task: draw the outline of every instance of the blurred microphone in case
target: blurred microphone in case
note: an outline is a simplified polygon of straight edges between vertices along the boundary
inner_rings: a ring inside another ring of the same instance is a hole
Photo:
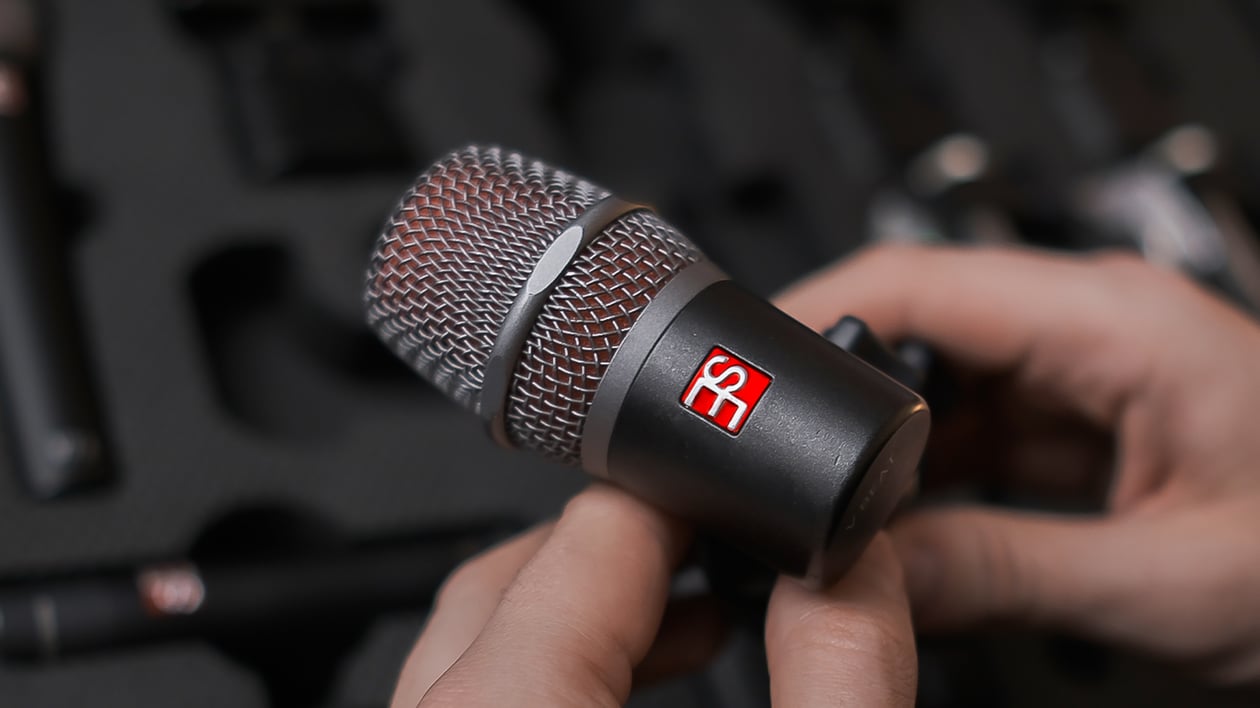
[[[0,0],[0,388],[14,461],[28,491],[41,500],[57,497],[99,485],[112,477],[111,464],[75,304],[67,240],[52,209],[56,201],[39,95],[39,37],[34,6],[22,0]]]
[[[533,450],[554,461],[578,466],[692,523],[782,572],[822,587],[841,577],[910,489],[929,432],[928,408],[915,392],[731,282],[687,239],[645,207],[621,201],[599,186],[505,149],[472,146],[449,155],[422,175],[392,215],[371,259],[366,296],[369,323],[394,352],[454,401],[485,419],[495,440],[508,447]]]
[[[50,661],[90,652],[190,638],[225,640],[256,638],[279,628],[317,625],[326,628],[365,621],[389,611],[427,606],[443,580],[460,562],[505,537],[517,524],[495,523],[474,528],[438,530],[419,537],[387,539],[354,547],[315,553],[291,550],[256,558],[200,562],[177,561],[0,586],[0,659],[31,662]]]

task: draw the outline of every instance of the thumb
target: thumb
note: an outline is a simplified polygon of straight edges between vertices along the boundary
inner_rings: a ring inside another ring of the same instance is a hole
[[[1135,575],[1124,560],[1142,552],[1141,540],[1117,521],[967,508],[920,511],[901,518],[890,531],[904,568],[916,625],[925,630],[951,630],[1000,621],[1063,628],[1090,635],[1111,634],[1101,623],[1128,598],[1134,597]]]
[[[845,577],[827,589],[809,592],[794,580],[781,577],[772,594],[767,608],[765,643],[771,682],[772,704],[777,708],[801,706],[914,706],[917,681],[917,660],[910,611],[903,585],[902,571],[891,542],[882,533],[877,535]]]

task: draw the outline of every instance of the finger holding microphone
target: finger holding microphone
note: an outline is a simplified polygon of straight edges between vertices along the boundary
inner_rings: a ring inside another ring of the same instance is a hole
[[[879,248],[804,280],[779,300],[786,310],[811,326],[822,327],[839,301],[886,337],[923,339],[963,369],[1006,375],[1014,394],[1029,403],[1050,397],[1115,438],[1114,474],[1104,511],[1096,514],[1054,514],[960,505],[926,508],[904,516],[891,530],[906,568],[917,624],[930,631],[1010,622],[1063,629],[1157,655],[1229,683],[1260,680],[1260,617],[1250,601],[1260,592],[1255,539],[1260,529],[1260,479],[1254,472],[1260,447],[1253,432],[1252,411],[1260,391],[1260,326],[1182,277],[1119,254],[1074,257],[1019,250],[931,248]]]
[[[672,572],[688,547],[689,533],[684,525],[612,488],[598,484],[570,501],[559,521],[539,527],[471,561],[451,576],[439,596],[437,605],[400,678],[392,705],[619,705],[629,696],[633,673],[647,655],[665,612]],[[698,624],[688,634],[693,638],[720,634],[718,627]],[[717,646],[697,649],[701,661],[710,657]]]
[[[473,559],[449,579],[423,633],[404,666],[391,706],[395,707],[541,705],[567,706],[622,705],[651,662],[657,677],[698,670],[716,653],[722,639],[722,616],[711,602],[666,605],[671,570],[684,553],[690,535],[685,526],[613,487],[598,484],[571,500],[558,522],[541,526]],[[770,599],[765,628],[773,704],[778,708],[823,705],[912,706],[918,672],[909,609],[900,567],[890,540],[880,533],[841,581],[820,591],[807,590],[795,579],[781,578]]]

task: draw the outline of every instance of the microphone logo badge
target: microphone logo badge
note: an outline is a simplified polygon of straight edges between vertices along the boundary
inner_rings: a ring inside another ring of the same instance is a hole
[[[715,346],[702,361],[680,399],[682,405],[698,415],[731,435],[738,435],[751,413],[771,383],[771,377],[725,349]]]

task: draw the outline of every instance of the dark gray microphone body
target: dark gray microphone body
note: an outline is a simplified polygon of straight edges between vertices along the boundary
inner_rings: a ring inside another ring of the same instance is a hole
[[[929,413],[920,396],[733,283],[688,240],[646,207],[619,200],[602,188],[516,153],[473,146],[453,153],[421,175],[391,216],[372,256],[365,295],[369,323],[393,351],[445,394],[485,420],[495,440],[508,447],[534,450],[619,486],[814,587],[833,583],[853,563],[910,488],[929,432]]]

